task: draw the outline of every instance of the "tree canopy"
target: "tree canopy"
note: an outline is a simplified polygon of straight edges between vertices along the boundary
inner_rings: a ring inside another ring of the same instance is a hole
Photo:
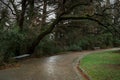
[[[54,52],[60,51],[57,49],[67,50],[72,48],[73,47],[76,49],[91,49],[94,47],[98,46],[103,47],[114,46],[118,46],[120,42],[120,31],[119,33],[120,27],[120,23],[119,25],[120,17],[120,2],[119,0],[115,0],[111,2],[110,0],[0,0],[0,28],[1,42],[0,44],[1,50],[0,50],[2,57],[1,59],[6,60],[8,60],[8,57],[28,53],[26,54],[31,54],[38,53],[34,50],[36,49],[40,50],[40,54],[48,49],[48,54],[51,49],[51,53],[55,50],[57,50]],[[52,51],[53,46],[54,50]]]

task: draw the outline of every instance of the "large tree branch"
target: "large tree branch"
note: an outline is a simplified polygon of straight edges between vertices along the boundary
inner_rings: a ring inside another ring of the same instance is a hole
[[[31,48],[29,48],[27,53],[30,54],[32,54],[34,51],[36,46],[39,44],[40,40],[41,40],[47,35],[51,33],[52,31],[56,26],[56,23],[57,25],[60,21],[61,19],[60,15],[59,17],[56,18],[58,19],[56,19],[52,22],[48,28],[49,29],[44,30],[46,31],[41,32],[37,38],[32,44],[33,45],[29,47]]]
[[[108,30],[109,30],[109,33],[110,31],[113,35],[113,32],[107,27],[110,25],[106,25],[99,21],[99,20],[89,17],[83,17],[75,16],[71,16],[69,17],[61,17],[61,20],[88,20],[93,21],[97,23],[102,26]]]

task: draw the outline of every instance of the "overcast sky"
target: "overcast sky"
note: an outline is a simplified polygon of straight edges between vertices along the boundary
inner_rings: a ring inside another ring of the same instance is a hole
[[[115,2],[113,1],[115,0],[110,0],[111,3]]]

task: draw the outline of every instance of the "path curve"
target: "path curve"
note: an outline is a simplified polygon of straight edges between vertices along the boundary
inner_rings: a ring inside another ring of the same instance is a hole
[[[0,80],[80,80],[77,74],[76,73],[75,69],[73,67],[73,63],[77,58],[90,53],[95,52],[93,51],[85,51],[81,52],[70,52],[66,54],[53,56],[39,59],[38,58],[36,59],[32,59],[25,61],[21,63],[22,65],[20,67],[11,69],[1,70],[0,73]],[[113,49],[108,49],[110,50],[114,50],[119,48],[115,48]],[[98,50],[101,51],[103,50]]]

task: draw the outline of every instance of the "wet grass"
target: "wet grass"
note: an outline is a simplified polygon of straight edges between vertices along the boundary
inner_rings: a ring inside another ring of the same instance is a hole
[[[90,75],[91,80],[120,80],[120,54],[119,52],[111,51],[105,51],[107,52],[103,52],[90,54],[84,57],[80,62],[80,67],[85,70],[85,71],[88,75],[89,77]]]

